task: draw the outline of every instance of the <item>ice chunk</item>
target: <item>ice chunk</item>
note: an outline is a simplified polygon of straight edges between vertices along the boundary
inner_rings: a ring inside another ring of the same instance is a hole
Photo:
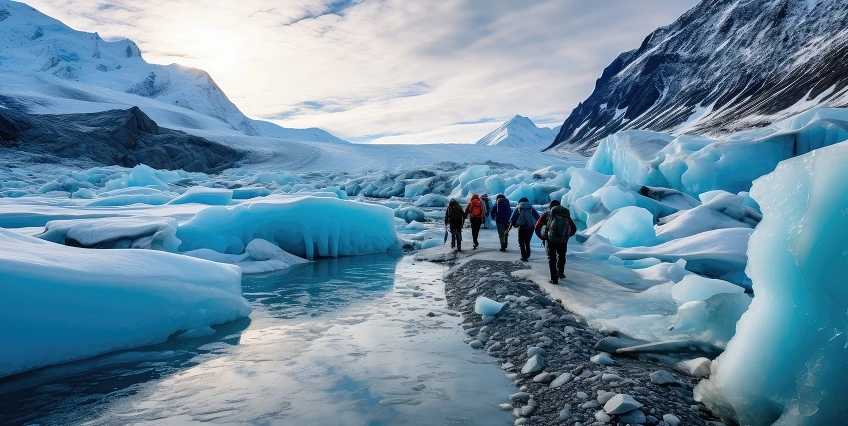
[[[200,186],[195,186],[188,189],[181,195],[168,203],[171,204],[179,204],[194,203],[212,205],[229,205],[233,197],[233,191],[231,190],[220,188],[208,188]]]
[[[437,194],[426,194],[417,199],[413,204],[417,207],[446,207],[448,203],[448,198],[445,196]]]
[[[395,210],[394,213],[395,216],[404,220],[408,223],[415,221],[419,222],[423,222],[426,218],[425,212],[419,208],[413,207],[402,207]]]
[[[845,368],[848,357],[848,291],[844,281],[848,273],[848,253],[845,249],[848,238],[848,193],[843,189],[848,177],[848,144],[838,144],[780,164],[774,172],[756,181],[750,194],[762,207],[763,219],[750,239],[748,272],[753,280],[756,297],[737,325],[737,333],[727,346],[727,350],[713,363],[713,375],[696,387],[696,397],[729,422],[756,425],[782,424],[803,425],[842,424],[848,413],[844,400],[848,390]]]
[[[707,278],[692,274],[685,277],[672,288],[672,296],[679,307],[688,302],[706,300],[714,295],[722,293],[744,293],[744,288],[722,280]]]
[[[478,296],[475,302],[475,312],[478,314],[488,316],[493,316],[500,312],[504,304],[482,296]]]
[[[36,237],[61,244],[90,248],[141,248],[177,252],[180,242],[176,237],[177,220],[170,218],[164,218],[139,216],[137,217],[119,217],[88,219],[60,220],[47,222],[44,231]]]
[[[0,335],[0,347],[14,349],[0,351],[0,377],[56,363],[88,357],[112,351],[162,342],[177,331],[198,329],[211,325],[227,322],[250,314],[250,308],[241,293],[241,272],[235,267],[157,251],[143,250],[91,250],[64,246],[0,229],[0,323],[10,325]]]
[[[651,246],[657,242],[653,227],[654,223],[654,219],[652,214],[643,208],[632,206],[621,208],[613,212],[598,231],[598,235],[602,236],[610,241],[611,244],[620,247]]]
[[[381,206],[331,198],[301,197],[267,197],[259,201],[249,201],[233,206],[209,207],[199,212],[189,221],[179,226],[177,236],[182,242],[179,250],[188,251],[206,248],[228,254],[238,254],[243,252],[247,244],[254,239],[259,238],[273,242],[287,252],[307,259],[379,253],[401,248],[395,229],[392,209]]]

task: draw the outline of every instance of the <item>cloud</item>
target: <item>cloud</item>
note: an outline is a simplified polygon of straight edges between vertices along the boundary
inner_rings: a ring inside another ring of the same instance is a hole
[[[697,0],[643,0],[638,2],[613,0],[530,0],[523,2],[504,0],[442,0],[435,2],[399,0],[245,0],[234,2],[180,0],[137,2],[122,0],[26,0],[31,5],[77,29],[98,32],[104,37],[127,37],[137,42],[148,62],[164,63],[178,62],[208,71],[236,104],[249,116],[268,119],[288,127],[320,127],[342,137],[359,141],[396,142],[473,142],[518,113],[550,126],[561,124],[570,111],[590,94],[600,73],[620,52],[636,48],[650,31],[672,22]]]

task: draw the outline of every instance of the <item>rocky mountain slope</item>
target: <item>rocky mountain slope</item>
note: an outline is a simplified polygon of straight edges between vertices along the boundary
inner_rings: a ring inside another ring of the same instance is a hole
[[[126,110],[114,110],[84,114],[36,115],[18,112],[12,109],[0,109],[0,147],[26,153],[36,162],[59,162],[62,158],[81,164],[119,165],[131,167],[142,163],[158,169],[179,169],[209,173],[232,167],[241,156],[236,150],[200,137],[160,127],[137,107]]]
[[[848,107],[848,26],[848,3],[842,0],[704,0],[669,26],[660,28],[647,36],[639,48],[620,54],[602,73],[592,94],[572,111],[549,149],[591,153],[601,139],[615,132],[626,129],[652,130],[673,134],[693,133],[717,137],[736,131],[763,126],[817,106]]]
[[[497,129],[491,132],[476,142],[477,145],[498,146],[524,149],[538,151],[550,145],[558,131],[559,128],[552,129],[544,127],[537,127],[533,121],[526,117],[520,115],[516,115]]]

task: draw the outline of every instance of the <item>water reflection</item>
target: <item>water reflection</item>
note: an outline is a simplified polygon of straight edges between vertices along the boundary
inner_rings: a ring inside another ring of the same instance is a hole
[[[254,309],[251,319],[218,326],[216,335],[188,340],[173,338],[162,344],[103,356],[93,359],[48,368],[0,380],[0,424],[34,422],[45,424],[179,424],[203,422],[223,423],[354,425],[421,424],[506,424],[507,416],[494,406],[513,390],[494,360],[462,343],[463,333],[457,325],[461,320],[443,304],[442,266],[418,263],[398,253],[322,260],[279,273],[244,277],[243,290]]]

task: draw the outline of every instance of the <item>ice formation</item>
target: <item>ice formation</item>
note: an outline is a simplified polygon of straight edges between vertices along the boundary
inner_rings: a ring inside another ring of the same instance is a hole
[[[848,415],[844,399],[848,391],[848,382],[844,378],[848,349],[845,331],[848,327],[848,291],[843,283],[848,273],[848,255],[844,249],[848,234],[845,215],[848,210],[848,194],[841,187],[848,179],[848,146],[839,144],[781,163],[773,173],[756,181],[750,194],[762,207],[763,219],[751,238],[748,271],[754,283],[755,299],[737,324],[737,333],[729,343],[726,350],[713,364],[711,377],[696,387],[696,397],[725,419],[748,425],[790,424],[795,425],[840,424]]]
[[[0,228],[0,322],[8,325],[0,337],[0,377],[43,366],[91,356],[116,350],[162,342],[174,333],[183,330],[194,330],[247,316],[251,310],[241,292],[241,272],[237,267],[151,250],[89,250],[63,246]]]

